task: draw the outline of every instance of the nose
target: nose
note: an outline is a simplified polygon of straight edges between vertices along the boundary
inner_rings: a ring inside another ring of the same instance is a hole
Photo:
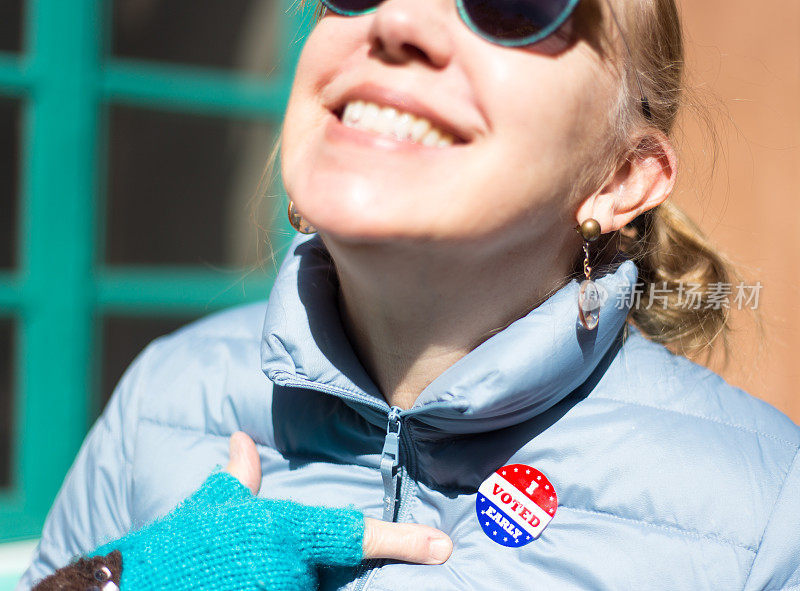
[[[435,68],[444,68],[452,60],[453,42],[450,32],[448,19],[456,17],[455,4],[454,0],[386,0],[377,7],[369,32],[369,40],[375,54],[392,63],[403,63],[413,60],[420,60]]]

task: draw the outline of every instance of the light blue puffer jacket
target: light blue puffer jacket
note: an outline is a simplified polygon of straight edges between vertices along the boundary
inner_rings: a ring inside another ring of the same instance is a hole
[[[800,430],[788,418],[705,369],[667,351],[632,330],[622,339],[627,311],[617,306],[636,280],[636,267],[629,261],[599,281],[610,294],[596,332],[578,329],[575,281],[470,353],[428,386],[410,411],[392,412],[356,358],[341,327],[337,311],[335,272],[319,238],[297,237],[284,263],[269,301],[214,315],[153,343],[134,362],[84,444],[49,515],[35,559],[19,586],[24,589],[71,558],[163,514],[198,487],[217,464],[226,464],[228,436],[241,428],[258,442],[263,472],[261,495],[335,506],[353,504],[372,516],[429,524],[447,532],[455,542],[454,555],[441,567],[371,562],[359,569],[323,571],[322,588],[377,591],[497,589],[682,590],[800,589]],[[558,502],[554,517],[538,538],[511,547],[499,541],[537,523],[523,507],[533,499],[546,509],[547,498],[514,490],[516,500],[503,496],[511,478],[491,474],[511,464],[540,471],[552,485]],[[475,504],[488,502],[503,510],[482,511]]]

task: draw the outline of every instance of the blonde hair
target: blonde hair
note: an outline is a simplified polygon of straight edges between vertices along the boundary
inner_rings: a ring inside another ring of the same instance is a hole
[[[707,351],[718,339],[727,353],[727,339],[730,331],[729,308],[712,301],[713,294],[723,285],[730,285],[737,275],[733,267],[686,214],[669,200],[642,214],[612,238],[611,243],[637,264],[641,286],[641,302],[631,310],[630,319],[649,339],[668,345],[677,352],[686,355]],[[634,130],[642,125],[654,127],[669,138],[673,139],[678,115],[686,98],[684,83],[685,58],[682,26],[675,0],[638,0],[632,3],[617,2],[620,18],[631,52],[631,59],[626,59],[626,74],[623,78],[623,95],[618,121],[618,140],[622,143],[635,136]],[[647,121],[640,109],[640,90],[633,73],[634,67],[649,103],[651,117]],[[687,307],[685,290],[689,286],[696,301]],[[712,128],[711,140],[716,141]],[[632,149],[648,148],[640,145]]]
[[[596,263],[610,262],[620,252],[635,262],[639,271],[641,301],[631,310],[628,320],[652,340],[669,346],[678,353],[688,355],[710,350],[711,345],[721,339],[726,352],[729,327],[729,308],[715,305],[710,301],[715,285],[731,283],[736,274],[732,266],[708,240],[697,226],[675,205],[668,201],[640,215],[621,231],[602,237]],[[615,136],[608,141],[615,148],[604,153],[610,155],[576,187],[576,191],[584,191],[620,164],[620,158],[629,157],[637,150],[650,148],[646,142],[634,147],[629,142],[643,126],[654,128],[671,139],[684,96],[684,49],[682,28],[675,0],[642,0],[614,3],[631,53],[630,59],[611,43],[608,34],[614,30],[614,23],[603,23],[602,0],[582,1],[575,11],[576,32],[591,43],[598,52],[617,56],[624,65],[621,92],[614,123]],[[641,108],[639,84],[634,74],[634,67],[649,103],[651,117],[645,119]],[[278,154],[280,136],[268,160],[265,178],[270,177]],[[687,307],[682,300],[686,286],[692,287],[693,306]],[[314,24],[322,17],[325,8],[317,1],[314,16]],[[297,6],[301,10],[310,0],[300,0]],[[658,302],[653,301],[651,294],[658,294]]]

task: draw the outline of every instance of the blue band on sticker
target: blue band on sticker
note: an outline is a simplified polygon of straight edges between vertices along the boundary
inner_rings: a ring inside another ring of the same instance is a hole
[[[478,493],[477,508],[481,527],[486,534],[499,544],[509,547],[521,547],[528,544],[533,540],[532,536],[523,529],[517,526],[515,521],[482,494]]]

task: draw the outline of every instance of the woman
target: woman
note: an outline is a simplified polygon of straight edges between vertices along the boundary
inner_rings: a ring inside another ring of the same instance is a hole
[[[725,329],[725,311],[710,304],[713,285],[729,281],[724,263],[668,202],[678,165],[670,136],[679,105],[683,53],[674,0],[566,0],[384,0],[327,0],[328,11],[310,35],[300,58],[283,128],[282,173],[298,229],[319,231],[292,243],[266,307],[254,305],[217,315],[153,343],[132,365],[82,449],[49,517],[36,558],[22,585],[102,542],[163,514],[198,486],[224,455],[227,436],[241,428],[259,443],[264,488],[273,496],[318,505],[354,505],[373,517],[432,525],[453,538],[453,556],[440,566],[376,562],[321,573],[322,589],[699,589],[788,589],[800,585],[799,428],[777,411],[666,348],[689,351]],[[683,306],[680,285],[701,283],[700,308]],[[637,277],[644,285],[641,303],[633,295]],[[656,301],[651,285],[672,295]]]

